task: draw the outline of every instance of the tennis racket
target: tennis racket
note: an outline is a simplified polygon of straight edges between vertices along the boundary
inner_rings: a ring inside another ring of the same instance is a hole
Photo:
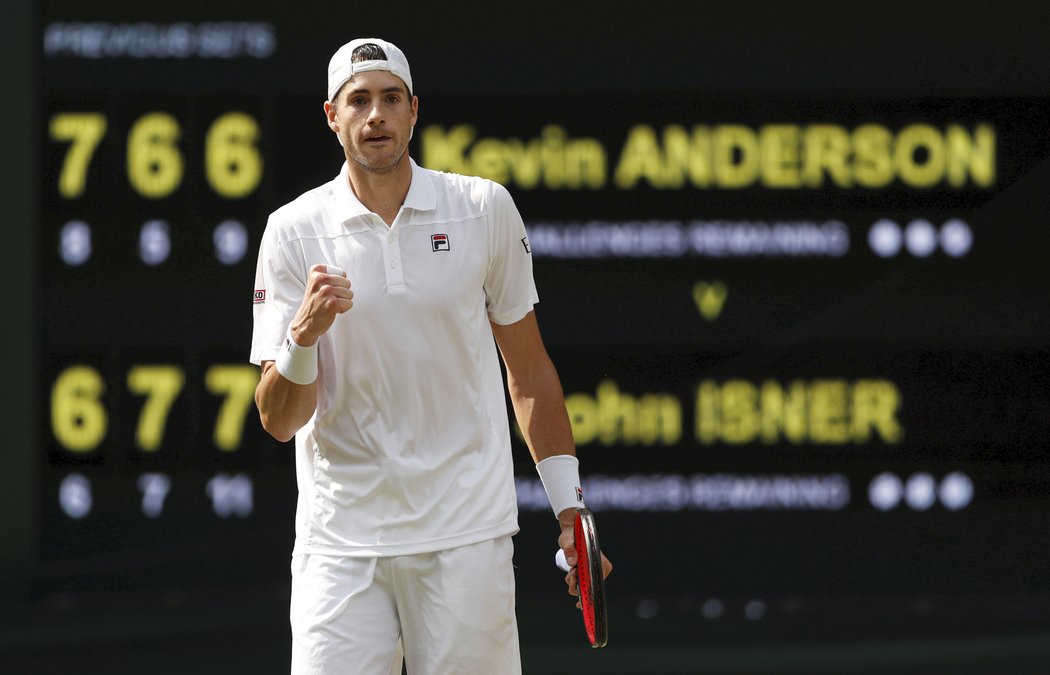
[[[574,543],[577,555],[577,577],[584,624],[591,648],[603,648],[608,642],[608,624],[606,604],[605,583],[600,549],[593,514],[586,508],[579,508],[574,519]],[[570,570],[560,548],[556,555],[556,564],[566,571]]]

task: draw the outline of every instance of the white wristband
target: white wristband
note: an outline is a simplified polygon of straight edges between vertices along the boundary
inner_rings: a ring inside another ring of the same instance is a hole
[[[317,355],[317,344],[307,347],[299,346],[293,339],[290,328],[285,341],[276,359],[275,365],[279,373],[284,377],[295,384],[306,385],[313,383],[316,379],[318,374]]]
[[[579,473],[579,463],[577,457],[570,455],[553,455],[542,460],[536,464],[536,468],[546,492],[556,517],[563,511],[570,508],[580,508],[585,506]]]

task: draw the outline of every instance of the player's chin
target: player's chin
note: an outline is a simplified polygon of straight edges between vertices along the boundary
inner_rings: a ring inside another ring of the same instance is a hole
[[[394,155],[390,154],[383,153],[375,155],[371,160],[362,163],[367,172],[376,175],[381,175],[393,173],[397,169],[400,164],[403,153]]]

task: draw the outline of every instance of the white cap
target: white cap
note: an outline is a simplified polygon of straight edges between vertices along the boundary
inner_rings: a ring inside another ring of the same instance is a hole
[[[388,71],[403,80],[407,87],[410,95],[414,91],[408,61],[404,54],[396,45],[378,38],[357,38],[340,47],[331,58],[328,70],[328,100],[332,101],[341,87],[352,78],[355,73],[382,70]],[[372,43],[380,47],[386,55],[386,60],[370,60],[353,63],[351,61],[353,51],[363,45]]]

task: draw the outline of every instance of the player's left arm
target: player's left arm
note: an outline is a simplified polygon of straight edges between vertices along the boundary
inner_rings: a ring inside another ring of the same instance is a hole
[[[537,463],[555,455],[575,455],[575,447],[559,376],[544,346],[534,311],[530,311],[521,320],[505,325],[492,322],[492,329],[506,368],[509,394],[518,423],[530,452]],[[575,568],[576,556],[573,540],[574,509],[564,509],[558,516],[561,532],[558,543],[564,552],[569,565]],[[566,578],[571,594],[577,595],[575,569]],[[604,576],[611,572],[613,566],[602,553]]]
[[[575,456],[575,447],[559,377],[542,341],[534,311],[529,311],[521,320],[505,325],[492,323],[493,332],[507,371],[508,389],[516,417],[530,452],[537,463],[550,456],[562,454]]]

